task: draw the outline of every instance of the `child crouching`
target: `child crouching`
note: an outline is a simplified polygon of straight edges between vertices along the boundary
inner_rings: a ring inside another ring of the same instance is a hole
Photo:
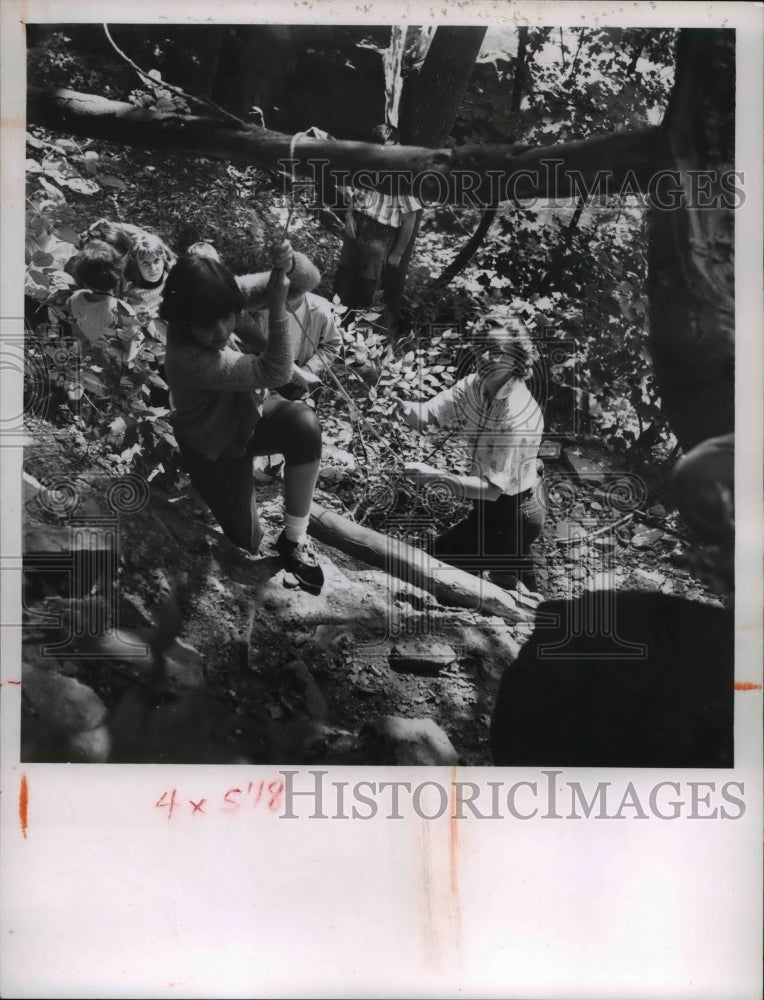
[[[91,241],[77,257],[74,267],[74,276],[81,288],[71,295],[68,301],[69,308],[76,325],[75,329],[88,346],[103,348],[110,339],[125,345],[122,349],[129,359],[138,350],[132,346],[139,336],[138,321],[133,308],[117,296],[122,273],[122,259],[115,249],[103,241]]]
[[[320,593],[324,577],[307,534],[310,506],[318,474],[321,451],[321,429],[313,411],[304,404],[274,397],[264,401],[264,390],[284,384],[292,373],[292,361],[285,306],[289,282],[285,272],[298,273],[305,262],[285,243],[273,249],[273,273],[234,277],[226,267],[208,256],[185,255],[169,273],[159,315],[168,322],[166,368],[174,409],[171,419],[186,468],[197,491],[210,508],[228,538],[250,553],[257,553],[263,537],[256,504],[252,457],[277,453],[284,454],[284,528],[275,545],[286,566],[309,592]],[[246,346],[231,340],[237,316],[247,307],[268,305],[268,344],[260,357],[247,352]]]
[[[415,430],[452,423],[465,432],[471,452],[470,475],[459,475],[419,463],[407,463],[406,475],[415,482],[443,482],[458,496],[473,500],[473,508],[468,517],[432,540],[431,552],[436,558],[476,574],[487,569],[493,582],[511,588],[522,582],[531,592],[537,589],[530,546],[541,534],[547,506],[538,454],[544,427],[542,412],[524,382],[530,377],[535,350],[522,321],[504,309],[495,309],[478,326],[472,347],[477,371],[426,402],[398,401],[399,410],[406,423]]]

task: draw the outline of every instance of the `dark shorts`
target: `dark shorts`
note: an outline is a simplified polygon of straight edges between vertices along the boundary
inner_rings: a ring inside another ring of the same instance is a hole
[[[530,550],[532,544],[540,536],[547,510],[546,490],[542,478],[533,487],[519,494],[511,496],[503,494],[495,500],[474,500],[472,510],[467,517],[434,539],[429,550],[437,558],[468,572],[478,574],[485,570],[501,575],[514,575],[532,590],[537,589]]]

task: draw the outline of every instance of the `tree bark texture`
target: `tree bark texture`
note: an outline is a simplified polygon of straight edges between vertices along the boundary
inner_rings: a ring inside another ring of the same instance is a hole
[[[435,33],[420,72],[405,79],[401,100],[399,123],[402,143],[435,148],[443,146],[448,139],[465,92],[486,31],[484,27],[439,26]]]
[[[495,585],[457,569],[429,556],[422,550],[381,533],[357,524],[314,503],[311,506],[309,532],[316,539],[431,594],[442,604],[481,610],[484,614],[498,616],[509,622],[529,621],[534,618],[536,603],[530,599],[525,601]]]
[[[734,170],[735,31],[686,30],[678,39],[676,81],[663,124],[674,168],[680,172],[683,204],[669,211],[656,206],[650,211],[648,273],[651,324],[650,345],[663,409],[685,453],[700,441],[734,431],[734,214],[721,183],[725,173]],[[707,194],[697,186],[701,176],[710,177]]]

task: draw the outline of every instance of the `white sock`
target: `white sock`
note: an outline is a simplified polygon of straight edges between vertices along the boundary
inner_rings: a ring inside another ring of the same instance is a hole
[[[307,538],[307,529],[309,521],[309,515],[301,517],[285,514],[284,519],[284,526],[285,534],[288,540],[296,544],[304,542]]]

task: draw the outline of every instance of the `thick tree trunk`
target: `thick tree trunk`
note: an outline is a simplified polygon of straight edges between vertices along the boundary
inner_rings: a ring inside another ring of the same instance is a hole
[[[296,174],[314,179],[324,169],[347,181],[354,172],[366,171],[366,187],[390,174],[401,180],[401,189],[438,197],[441,201],[462,204],[466,196],[473,207],[485,207],[514,196],[519,199],[571,197],[599,182],[601,192],[617,193],[626,181],[633,192],[646,191],[656,171],[668,165],[663,128],[651,127],[517,153],[517,146],[473,145],[449,149],[430,149],[404,146],[388,147],[364,143],[302,139],[291,149],[292,137],[272,130],[241,126],[219,119],[152,112],[126,103],[66,90],[48,91],[30,88],[28,96],[28,122],[52,130],[117,143],[236,162],[276,170],[294,154]]]
[[[442,147],[447,141],[466,90],[487,29],[482,27],[439,26],[435,32],[424,63],[419,73],[406,79],[402,92],[399,121],[402,143],[434,148]],[[420,212],[414,231],[395,275],[395,287],[391,290],[396,301],[403,296],[407,274],[422,217]]]
[[[399,119],[400,140],[406,144],[437,148],[444,145],[448,139],[457,113],[465,92],[486,31],[484,27],[439,26],[436,30],[422,68],[416,75],[406,78],[402,92]]]
[[[481,610],[484,614],[498,616],[510,622],[530,621],[534,618],[536,603],[532,600],[524,600],[494,585],[428,556],[422,550],[360,525],[312,503],[309,532],[315,538],[358,559],[431,594],[442,604]]]
[[[664,123],[674,166],[680,173],[683,204],[666,211],[656,204],[650,212],[649,253],[650,344],[662,407],[684,451],[706,439],[734,430],[734,218],[728,185],[734,165],[735,31],[690,30],[679,33],[676,82]]]
[[[483,242],[498,212],[498,205],[485,209],[476,230],[459,252],[454,260],[433,283],[433,287],[444,287],[466,267]],[[518,49],[514,68],[510,109],[516,113],[520,110],[526,75],[526,56],[528,36],[528,27],[524,26],[518,29]]]

